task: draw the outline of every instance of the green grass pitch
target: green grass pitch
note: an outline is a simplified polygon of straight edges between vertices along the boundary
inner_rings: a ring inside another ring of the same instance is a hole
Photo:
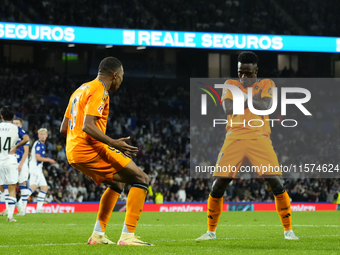
[[[293,212],[293,221],[294,231],[301,239],[297,241],[283,240],[283,230],[277,212],[224,212],[221,217],[217,231],[218,240],[199,242],[194,240],[206,231],[206,213],[189,212],[177,213],[156,213],[146,212],[142,214],[136,232],[143,240],[153,243],[155,247],[119,247],[115,245],[85,245],[92,232],[96,215],[95,213],[53,214],[29,214],[24,217],[16,217],[17,223],[6,223],[6,217],[0,217],[0,253],[5,255],[14,254],[104,254],[202,254],[208,255],[220,253],[231,254],[340,254],[340,212],[321,212]],[[114,212],[108,225],[106,233],[111,240],[118,242],[124,219],[124,213]]]

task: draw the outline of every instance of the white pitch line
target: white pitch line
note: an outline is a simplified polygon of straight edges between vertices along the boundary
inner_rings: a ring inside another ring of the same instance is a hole
[[[340,235],[319,235],[317,236],[302,236],[300,237],[307,238],[322,237],[339,237]]]
[[[235,240],[252,239],[268,239],[268,237],[243,237],[241,238],[218,238],[215,240]],[[196,241],[196,239],[181,239],[177,240],[173,239],[171,240],[154,240],[150,241],[151,243],[156,242],[172,242],[189,241]]]
[[[72,246],[77,245],[86,245],[86,242],[82,243],[60,243],[52,244],[54,243],[46,244],[40,244],[24,245],[0,245],[0,248],[4,248],[21,247],[30,247],[47,246],[57,246],[72,245]]]
[[[217,226],[234,227],[281,227],[283,226],[278,224],[276,225],[268,225],[264,224],[254,225],[244,225],[238,224],[240,225],[234,225],[222,224]],[[340,225],[300,225],[296,224],[298,225],[291,225],[294,227],[340,227]]]
[[[85,241],[84,243],[57,243],[53,244],[53,243],[46,244],[42,244],[22,245],[0,245],[0,248],[22,247],[30,247],[49,246],[71,246],[82,245],[86,245]],[[230,238],[219,238],[215,239],[220,241],[225,240],[232,240],[257,239],[268,239],[271,237],[265,236],[267,237],[250,237]],[[177,239],[172,239],[170,240],[154,240],[150,241],[151,243],[160,242],[158,243],[175,242],[192,241],[196,241],[196,239],[181,239],[175,240]],[[316,235],[314,236],[298,236],[301,238],[307,238],[326,237],[339,237],[340,235]],[[272,236],[272,239],[276,238]]]
[[[249,237],[231,238],[218,238],[215,240],[236,240],[253,239],[265,239],[274,238],[276,237],[271,237],[265,236],[267,237]],[[171,240],[154,240],[150,241],[151,243],[156,242],[172,242],[189,241],[196,241],[196,239],[183,239],[177,240],[173,239]],[[324,237],[339,237],[340,235],[317,235],[315,236],[298,236],[301,238],[307,238]]]

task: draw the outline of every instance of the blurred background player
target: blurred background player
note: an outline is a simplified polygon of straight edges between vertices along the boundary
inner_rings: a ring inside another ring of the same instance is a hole
[[[254,114],[248,109],[247,88],[251,86],[253,93],[253,105],[256,110],[266,110],[270,108],[272,104],[272,90],[275,86],[274,82],[269,79],[265,79],[261,80],[257,79],[258,67],[257,68],[258,58],[254,52],[245,51],[240,53],[238,57],[238,73],[239,81],[235,80],[228,80],[224,83],[239,87],[245,95],[244,99],[245,110],[243,115],[233,115],[233,96],[230,90],[223,89],[222,99],[224,111],[228,117],[227,132],[224,143],[218,157],[216,165],[221,167],[230,165],[236,167],[236,171],[215,172],[213,177],[217,177],[213,184],[208,200],[208,231],[196,240],[207,240],[216,239],[216,230],[219,219],[223,209],[223,195],[230,182],[236,177],[241,166],[248,164],[255,166],[265,165],[266,166],[272,166],[274,170],[269,170],[265,172],[258,172],[257,175],[265,179],[269,184],[273,192],[275,199],[276,209],[280,217],[284,230],[284,238],[290,240],[297,240],[297,238],[292,230],[292,222],[291,215],[290,198],[283,185],[283,181],[278,160],[270,139],[271,130],[268,115],[262,116]],[[252,126],[243,125],[242,123],[247,123],[252,119]],[[266,124],[261,126],[262,121]],[[236,123],[231,126],[231,122]]]
[[[25,215],[25,211],[21,210],[21,208],[26,208],[29,191],[26,186],[26,183],[28,179],[28,158],[30,142],[27,142],[25,145],[18,148],[15,154],[17,158],[18,164],[19,178],[18,180],[20,189],[21,197],[18,203],[18,208],[19,212],[16,216],[23,216]],[[13,124],[14,124],[22,129],[22,119],[17,117],[13,119]],[[20,137],[17,143],[21,141]],[[24,207],[21,206],[24,205]]]
[[[8,212],[8,216],[7,221],[12,222],[16,221],[13,217],[16,202],[17,202],[15,189],[18,182],[18,163],[15,155],[14,154],[19,147],[24,145],[29,141],[29,137],[23,130],[12,123],[12,120],[14,116],[14,110],[8,106],[2,107],[0,112],[2,121],[4,121],[0,125],[0,189],[2,193],[4,191],[3,186],[6,182],[8,186],[9,195],[7,199]],[[21,140],[18,144],[17,142],[20,137]]]
[[[43,173],[43,162],[48,162],[52,164],[56,163],[53,159],[45,157],[45,143],[48,136],[47,129],[43,128],[38,129],[38,140],[34,143],[32,147],[29,165],[29,169],[30,177],[29,182],[30,186],[28,190],[29,190],[27,198],[40,186],[40,190],[38,196],[36,212],[39,213],[45,212],[42,209],[45,198],[48,188],[47,183],[45,177]],[[22,204],[21,211],[25,212],[26,210],[27,201]]]
[[[109,112],[109,91],[116,92],[122,83],[124,72],[122,64],[117,58],[111,57],[107,57],[100,62],[98,73],[96,79],[81,86],[73,93],[69,101],[61,127],[60,132],[67,138],[66,147],[68,161],[75,168],[81,171],[95,181],[98,186],[101,183],[109,184],[111,188],[107,188],[101,198],[97,218],[92,236],[88,239],[88,244],[115,244],[105,236],[105,230],[116,203],[121,193],[125,182],[132,185],[127,198],[126,215],[122,233],[117,245],[140,246],[151,246],[151,244],[139,240],[134,234],[137,223],[141,214],[148,189],[149,177],[142,171],[137,166],[129,157],[136,155],[138,148],[128,145],[126,142],[130,137],[115,140],[106,135],[106,129]]]

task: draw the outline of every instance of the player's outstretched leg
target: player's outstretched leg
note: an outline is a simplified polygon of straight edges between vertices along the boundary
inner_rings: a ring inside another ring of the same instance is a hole
[[[121,193],[124,186],[124,183],[114,183],[108,188],[107,188],[103,195],[102,195],[95,225],[92,236],[88,240],[87,244],[97,245],[98,244],[116,244],[107,238],[105,234],[105,230],[111,216],[112,212]]]
[[[126,212],[125,220],[121,236],[117,244],[117,245],[132,246],[152,246],[152,244],[143,241],[139,239],[135,236],[135,230],[142,211],[148,189],[149,177],[142,171],[137,167],[133,161],[130,161],[127,166],[114,175],[114,180],[132,184],[132,186],[127,197]]]
[[[266,178],[266,180],[270,185],[274,195],[276,208],[284,229],[284,239],[291,240],[297,240],[299,239],[294,233],[292,229],[292,216],[290,200],[288,193],[285,190],[283,186],[283,181],[281,176],[272,176],[274,177]]]
[[[207,232],[200,237],[195,240],[199,241],[210,240],[215,240],[216,238],[216,230],[219,220],[221,214],[223,210],[223,196],[226,189],[226,188],[232,179],[228,178],[229,179],[218,179],[214,182],[211,193],[210,194],[208,199],[207,218],[208,224],[208,228]]]

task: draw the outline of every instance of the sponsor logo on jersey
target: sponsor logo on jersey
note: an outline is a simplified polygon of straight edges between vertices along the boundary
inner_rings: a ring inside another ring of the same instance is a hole
[[[99,114],[103,114],[102,113],[104,109],[105,104],[102,102],[101,104],[97,109],[99,113]]]

